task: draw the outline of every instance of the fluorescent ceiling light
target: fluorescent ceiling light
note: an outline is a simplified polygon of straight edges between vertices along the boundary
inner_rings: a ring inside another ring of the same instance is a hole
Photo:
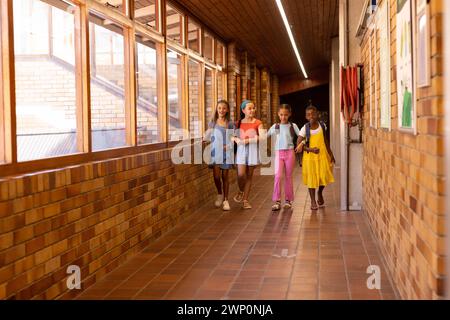
[[[281,15],[286,29],[290,39],[293,48],[298,61],[302,71],[305,78],[309,78],[308,77],[306,72],[302,61],[296,44],[293,35],[288,21],[282,4],[280,0],[275,0],[276,2]]]

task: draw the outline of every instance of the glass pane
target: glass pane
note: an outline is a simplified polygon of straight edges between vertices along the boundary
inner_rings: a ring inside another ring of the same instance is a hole
[[[123,28],[118,25],[110,21],[103,18],[100,14],[91,12],[89,17],[90,21],[91,73],[91,115],[92,147],[93,151],[126,146],[125,106],[124,46]]]
[[[167,37],[180,43],[181,45],[182,41],[181,35],[182,33],[182,23],[183,19],[181,14],[172,7],[171,6],[167,4],[166,7],[166,35]]]
[[[169,136],[169,140],[172,141],[183,140],[182,123],[182,65],[181,56],[174,52],[168,50],[167,56],[167,60],[168,104],[168,108]]]
[[[134,0],[135,16],[135,20],[141,23],[156,29],[156,21],[157,17],[156,4],[157,0]]]
[[[201,73],[200,64],[190,59],[188,67],[189,77],[189,103],[190,133],[192,138],[196,138],[201,137],[202,133],[202,124],[200,112],[201,97],[200,93],[201,89],[200,87]]]
[[[15,66],[17,144],[18,160],[23,161],[70,154],[77,152],[76,124],[76,81],[74,37],[75,22],[74,15],[74,7],[64,2],[54,1],[55,7],[37,0],[15,0],[13,4],[14,18]]]
[[[225,83],[225,74],[222,72],[217,72],[217,94],[218,100],[226,100],[224,87]]]
[[[108,7],[111,8],[115,9],[123,13],[125,13],[125,6],[126,0],[97,0],[95,1],[99,2]]]
[[[215,111],[215,107],[213,99],[213,73],[211,69],[205,68],[205,119],[206,123],[208,123],[212,120],[213,114],[214,109]]]
[[[216,63],[222,66],[225,66],[224,54],[225,48],[223,44],[219,42],[217,42],[217,48],[216,59]]]
[[[137,68],[136,66],[137,110],[137,124],[138,144],[144,144],[160,142],[160,130],[158,120],[158,102],[157,79],[157,53],[155,43],[137,33],[136,38]]]
[[[200,37],[199,38],[200,32],[200,27],[196,24],[192,22],[189,22],[188,27],[188,48],[198,52],[200,51],[199,41]]]
[[[210,34],[206,33],[204,35],[204,57],[210,60],[213,60],[213,38]]]

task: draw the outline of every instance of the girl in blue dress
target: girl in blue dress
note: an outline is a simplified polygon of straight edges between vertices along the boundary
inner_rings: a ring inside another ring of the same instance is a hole
[[[220,100],[217,104],[213,119],[211,121],[208,126],[208,131],[206,136],[211,142],[211,161],[209,165],[213,170],[213,175],[218,194],[214,204],[218,208],[222,207],[223,211],[229,211],[230,207],[228,199],[229,189],[229,169],[233,168],[234,161],[233,148],[235,124],[230,119],[230,108],[228,102],[224,100]]]

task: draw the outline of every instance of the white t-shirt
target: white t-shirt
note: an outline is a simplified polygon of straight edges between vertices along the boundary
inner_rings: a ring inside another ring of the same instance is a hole
[[[294,145],[293,138],[291,134],[290,124],[289,123],[287,124],[279,124],[280,130],[279,134],[276,137],[276,141],[275,150],[285,150],[294,149]],[[276,132],[276,124],[275,124],[268,130],[267,134],[268,136],[272,136],[277,133]],[[296,135],[300,135],[300,131],[298,127],[295,123],[292,123]]]
[[[315,135],[319,133],[321,130],[322,132],[322,128],[319,124],[319,127],[316,129],[311,129],[310,131],[311,135]],[[306,138],[306,124],[301,128],[300,132],[300,136],[303,136],[301,137]]]

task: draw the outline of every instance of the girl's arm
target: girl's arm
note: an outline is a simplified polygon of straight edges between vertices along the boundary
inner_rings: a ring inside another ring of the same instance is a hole
[[[211,135],[212,137],[213,128],[210,126],[208,126],[208,128],[205,133],[205,135],[203,141],[204,142],[211,142]]]
[[[299,136],[298,134],[297,145],[295,148],[295,152],[297,153],[301,153],[305,147],[304,146],[304,136],[303,138],[300,134]]]
[[[267,139],[267,134],[262,133],[264,134],[261,135],[262,136],[258,135],[252,138],[247,138],[244,140],[244,144],[256,143],[260,141],[260,140]],[[264,126],[262,122],[261,123],[258,127],[258,131],[260,135],[261,133],[262,131],[263,133],[264,127]]]

